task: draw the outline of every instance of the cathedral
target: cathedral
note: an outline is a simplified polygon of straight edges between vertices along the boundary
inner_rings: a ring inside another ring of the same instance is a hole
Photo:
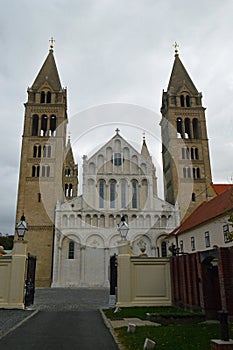
[[[166,239],[169,233],[202,202],[213,196],[211,173],[205,115],[205,109],[202,105],[202,95],[196,88],[181,61],[177,50],[167,90],[162,93],[161,122],[161,135],[164,182],[164,199],[159,198],[158,193],[156,172],[145,136],[141,139],[141,150],[136,150],[124,136],[124,130],[116,129],[96,152],[88,157],[84,154],[82,168],[82,193],[78,194],[78,166],[75,161],[70,138],[67,134],[68,117],[67,112],[67,90],[62,87],[54,56],[52,43],[49,52],[41,68],[32,85],[28,89],[28,98],[25,104],[24,126],[22,142],[16,221],[24,214],[28,224],[27,240],[29,253],[37,256],[36,285],[42,287],[50,286],[55,287],[73,286],[80,287],[108,287],[110,258],[117,253],[120,236],[117,228],[123,215],[129,226],[128,238],[132,250],[136,255],[140,254],[140,248],[143,246],[148,256],[159,257],[167,256],[168,248]]]

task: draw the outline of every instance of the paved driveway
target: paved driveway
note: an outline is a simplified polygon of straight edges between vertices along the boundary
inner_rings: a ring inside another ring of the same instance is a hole
[[[89,350],[93,349],[102,350],[117,350],[118,348],[111,334],[105,324],[98,310],[99,307],[103,307],[108,305],[108,290],[77,289],[37,289],[36,291],[34,308],[39,312],[0,340],[0,348],[4,347],[10,350],[61,350],[72,349]]]

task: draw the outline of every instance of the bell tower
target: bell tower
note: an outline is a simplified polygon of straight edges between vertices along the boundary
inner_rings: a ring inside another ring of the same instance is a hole
[[[54,209],[57,201],[64,201],[63,180],[63,166],[66,155],[67,111],[67,94],[66,89],[62,88],[54,57],[53,46],[54,41],[52,38],[49,52],[34,82],[27,92],[28,98],[25,104],[24,129],[23,131],[17,205],[16,222],[18,222],[23,212],[29,227],[26,237],[28,244],[28,251],[32,254],[37,256],[36,285],[44,287],[50,286],[51,280],[54,225]]]
[[[167,91],[163,91],[161,112],[162,118],[160,123],[162,139],[162,151],[164,182],[165,199],[170,203],[179,205],[181,212],[181,220],[188,216],[200,203],[209,199],[213,193],[211,185],[212,181],[205,114],[205,109],[202,104],[202,95],[196,88],[180,59],[178,51],[178,45],[175,43],[175,58],[168,86]]]

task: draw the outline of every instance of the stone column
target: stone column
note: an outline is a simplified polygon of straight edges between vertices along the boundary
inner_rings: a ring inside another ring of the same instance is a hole
[[[80,286],[84,286],[85,284],[84,275],[85,277],[85,252],[86,246],[82,245],[81,245],[80,250],[81,257],[80,258],[81,265],[80,282]]]
[[[118,253],[118,277],[117,286],[118,284],[117,291],[117,302],[116,306],[129,306],[131,301],[131,281],[130,260],[130,244],[129,240],[124,242],[119,242]]]

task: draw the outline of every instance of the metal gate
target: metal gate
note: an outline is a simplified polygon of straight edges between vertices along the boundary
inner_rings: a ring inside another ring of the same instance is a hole
[[[110,257],[110,295],[116,295],[117,283],[117,256],[115,253],[114,255]]]
[[[25,284],[25,298],[24,303],[26,308],[34,303],[35,283],[35,279],[36,263],[36,257],[29,254],[28,253],[27,264],[27,268]]]

